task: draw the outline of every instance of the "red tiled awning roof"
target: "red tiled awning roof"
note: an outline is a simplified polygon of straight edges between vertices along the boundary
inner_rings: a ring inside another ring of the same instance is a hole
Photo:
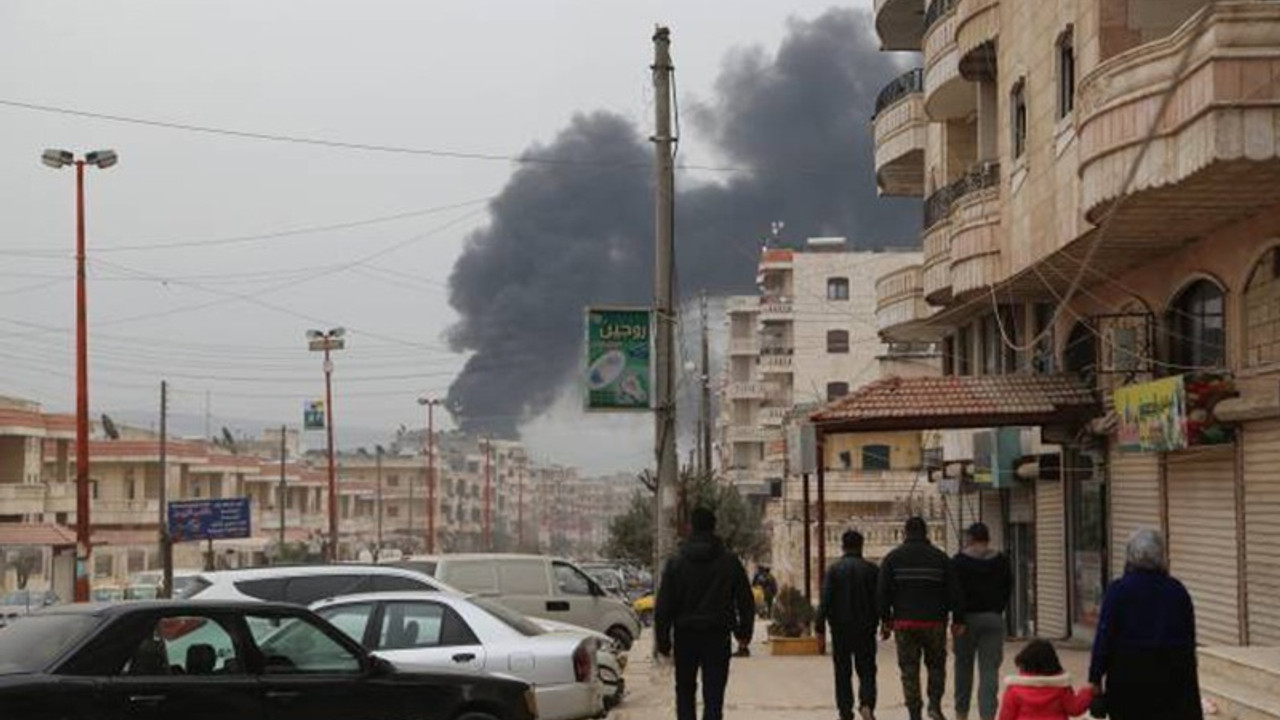
[[[811,420],[824,432],[963,428],[1057,424],[1088,419],[1101,411],[1095,391],[1073,375],[1039,375],[1017,374],[994,376],[951,376],[906,378],[892,377],[874,381],[827,405],[811,415]]]
[[[76,542],[75,532],[70,528],[60,525],[49,523],[0,523],[0,546],[74,546]]]

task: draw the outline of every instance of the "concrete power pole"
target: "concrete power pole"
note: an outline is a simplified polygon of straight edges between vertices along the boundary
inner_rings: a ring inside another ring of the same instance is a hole
[[[173,548],[168,525],[167,424],[168,405],[167,400],[167,381],[161,381],[161,392],[159,454],[160,474],[159,497],[159,535],[162,569],[161,598],[172,598],[173,576]]]
[[[675,517],[679,472],[676,448],[676,422],[674,342],[675,311],[674,272],[674,142],[671,112],[671,89],[673,68],[669,52],[670,35],[669,28],[658,26],[653,37],[654,49],[653,79],[655,94],[655,134],[652,139],[655,149],[656,174],[655,213],[655,269],[654,274],[655,346],[656,363],[655,452],[657,475],[654,577],[660,579],[663,562],[674,551],[675,529],[668,520]]]
[[[701,454],[700,458],[702,474],[709,477],[713,470],[710,368],[707,295],[704,289],[700,296],[701,334],[701,367],[700,448]]]

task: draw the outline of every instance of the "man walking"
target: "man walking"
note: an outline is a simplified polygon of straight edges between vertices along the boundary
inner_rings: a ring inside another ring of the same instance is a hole
[[[816,623],[818,635],[823,637],[825,625],[831,629],[836,701],[840,720],[853,720],[854,697],[851,678],[855,664],[859,682],[859,714],[863,720],[873,720],[877,692],[876,659],[877,649],[876,630],[879,619],[876,596],[879,567],[862,558],[864,538],[857,530],[847,530],[842,537],[843,558],[826,570]]]
[[[721,720],[731,652],[730,639],[732,633],[744,647],[751,641],[754,622],[754,601],[745,569],[738,559],[726,551],[721,540],[714,533],[717,519],[712,511],[699,506],[691,514],[691,536],[683,542],[677,555],[668,560],[664,568],[656,602],[654,621],[656,650],[661,655],[670,657],[674,638],[677,720],[696,720],[697,677],[702,671],[703,720]]]
[[[963,598],[953,565],[945,553],[929,543],[927,523],[919,516],[907,519],[904,528],[905,541],[884,558],[878,581],[878,604],[882,622],[882,635],[887,638],[891,630],[895,637],[905,702],[911,720],[922,720],[923,703],[920,682],[920,664],[922,657],[928,672],[928,717],[932,720],[946,720],[941,710],[946,681],[946,629],[949,615],[957,638],[964,632]]]
[[[975,658],[979,669],[978,713],[981,720],[995,720],[998,711],[999,671],[1003,658],[1003,645],[1005,638],[1005,624],[1004,615],[1013,586],[1012,568],[1006,555],[990,547],[990,534],[987,526],[980,522],[970,526],[965,534],[966,547],[954,557],[955,570],[964,596],[964,616],[967,632],[955,639],[955,707],[957,720],[968,720],[971,703]]]

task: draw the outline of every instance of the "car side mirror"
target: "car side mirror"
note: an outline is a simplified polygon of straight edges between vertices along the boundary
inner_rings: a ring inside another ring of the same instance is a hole
[[[369,677],[376,678],[388,677],[396,672],[394,666],[390,661],[375,655],[368,656],[369,662],[367,673]]]

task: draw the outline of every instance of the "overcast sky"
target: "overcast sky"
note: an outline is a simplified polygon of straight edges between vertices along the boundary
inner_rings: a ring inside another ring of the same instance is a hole
[[[8,340],[0,351],[0,394],[37,399],[56,411],[73,409],[73,172],[47,170],[38,160],[43,147],[118,150],[118,167],[88,173],[92,412],[154,413],[161,377],[172,382],[174,412],[203,416],[208,395],[216,429],[226,417],[263,425],[300,422],[302,400],[322,394],[320,359],[306,351],[307,327],[347,326],[349,347],[335,358],[339,427],[387,428],[422,425],[416,396],[443,395],[464,358],[449,352],[441,336],[454,318],[444,286],[466,234],[486,221],[484,199],[498,193],[513,170],[511,163],[287,144],[127,124],[0,106],[0,326]],[[319,0],[115,1],[5,0],[0,9],[0,99],[192,125],[367,144],[511,156],[550,139],[575,113],[604,108],[651,127],[650,39],[655,22],[670,24],[682,104],[708,96],[724,55],[745,46],[777,47],[790,17],[812,18],[833,4],[827,0],[468,0],[458,2]],[[648,437],[632,437],[604,457],[575,434],[588,424],[601,433],[641,433],[649,426],[635,420],[584,424],[575,407],[559,407],[555,420],[528,430],[536,449],[599,470],[634,467],[646,460]],[[681,145],[685,161],[715,160],[689,128]],[[294,235],[280,232],[377,220],[400,214],[401,218]]]

